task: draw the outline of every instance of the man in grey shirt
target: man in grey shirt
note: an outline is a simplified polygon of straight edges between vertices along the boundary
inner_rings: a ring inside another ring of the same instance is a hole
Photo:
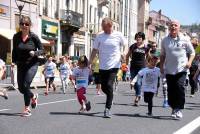
[[[184,109],[185,99],[185,92],[184,83],[186,78],[187,72],[190,67],[195,55],[195,52],[193,47],[190,41],[186,38],[179,32],[180,28],[180,23],[177,21],[171,21],[171,23],[169,27],[170,32],[169,35],[162,40],[161,48],[160,67],[161,73],[166,75],[167,83],[168,89],[167,87],[168,93],[168,102],[170,106],[172,109],[172,117],[177,118],[179,119],[183,117],[181,110],[182,109]]]

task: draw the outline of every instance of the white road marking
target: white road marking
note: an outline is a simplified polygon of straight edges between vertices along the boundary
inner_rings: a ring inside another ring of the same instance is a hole
[[[10,109],[1,109],[0,112],[5,111],[12,110]]]
[[[40,106],[52,104],[64,102],[73,101],[78,100],[76,99],[69,99],[67,100],[63,100],[50,102],[38,104],[38,106]]]
[[[173,133],[174,134],[189,134],[193,132],[194,130],[200,126],[200,116],[194,120],[180,129]]]

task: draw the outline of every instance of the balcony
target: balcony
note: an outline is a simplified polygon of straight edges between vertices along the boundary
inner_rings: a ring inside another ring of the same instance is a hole
[[[61,22],[61,26],[69,26],[74,27],[79,29],[79,28],[83,26],[83,15],[79,13],[69,10],[60,10],[60,16],[61,14],[60,18]]]
[[[111,2],[111,0],[97,0],[98,5],[101,6],[105,6]]]

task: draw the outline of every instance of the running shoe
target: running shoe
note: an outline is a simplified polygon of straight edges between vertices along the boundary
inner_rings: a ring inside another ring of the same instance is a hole
[[[47,96],[48,94],[48,92],[44,92],[44,95]]]
[[[176,119],[181,119],[183,116],[182,112],[180,111],[182,110],[178,110],[176,113]]]
[[[6,99],[8,99],[8,95],[6,91],[6,89],[5,89],[1,92],[3,93],[3,97]]]
[[[107,107],[104,111],[104,118],[111,118],[112,116],[111,112]]]
[[[153,114],[149,112],[146,114],[149,116],[153,116]]]
[[[22,112],[22,117],[28,117],[32,115],[31,112],[32,111],[28,108],[24,108],[26,109]]]
[[[171,117],[174,118],[176,118],[176,109],[172,109]]]
[[[32,99],[31,106],[34,110],[37,106],[38,102],[38,94],[34,94],[33,98]]]
[[[87,101],[86,105],[85,103],[86,109],[88,112],[91,108],[91,106],[90,101]]]

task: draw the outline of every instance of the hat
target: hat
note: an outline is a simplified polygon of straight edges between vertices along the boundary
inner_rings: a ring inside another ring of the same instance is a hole
[[[155,52],[151,54],[152,57],[156,57],[159,58],[160,56],[160,51],[156,50]]]

